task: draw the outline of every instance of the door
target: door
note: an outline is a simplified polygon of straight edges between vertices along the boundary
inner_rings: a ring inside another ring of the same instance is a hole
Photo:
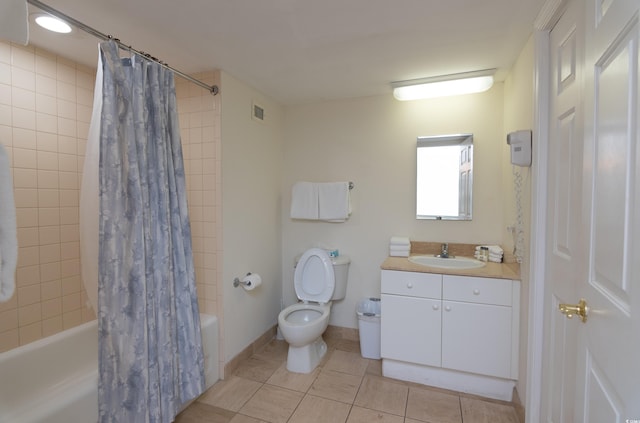
[[[545,345],[542,414],[548,422],[625,422],[640,421],[640,260],[640,199],[640,137],[638,133],[639,101],[639,22],[640,3],[636,0],[574,0],[551,33],[552,93],[548,166],[548,195],[545,288]],[[565,307],[565,314],[574,316],[569,320],[558,310],[561,303],[576,305],[581,297],[587,301],[586,323]]]
[[[381,345],[381,357],[425,365],[441,367],[441,326],[442,322],[441,307],[441,300],[396,295],[382,294]]]
[[[442,367],[450,369],[485,375],[494,376],[507,379],[511,378],[511,348],[512,308],[505,306],[479,304],[451,301],[443,301],[442,326]]]

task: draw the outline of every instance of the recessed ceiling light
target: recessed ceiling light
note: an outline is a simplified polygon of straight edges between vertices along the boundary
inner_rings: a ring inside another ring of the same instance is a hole
[[[44,14],[36,15],[34,21],[40,26],[48,30],[59,33],[70,33],[72,30],[71,26],[65,22],[57,18],[50,15]]]

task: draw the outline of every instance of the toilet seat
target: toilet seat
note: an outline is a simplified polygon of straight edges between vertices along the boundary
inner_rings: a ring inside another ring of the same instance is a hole
[[[305,302],[315,302],[325,304],[329,302],[333,295],[335,284],[335,278],[333,264],[330,257],[325,250],[318,248],[311,248],[304,253],[300,258],[296,267],[294,275],[294,286],[297,298]]]

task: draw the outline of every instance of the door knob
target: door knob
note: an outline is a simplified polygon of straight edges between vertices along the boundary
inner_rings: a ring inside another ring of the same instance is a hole
[[[561,313],[566,315],[568,318],[572,318],[574,314],[580,316],[582,322],[584,323],[587,321],[587,317],[588,311],[586,302],[584,299],[580,299],[579,303],[577,305],[567,304],[559,304],[559,309]]]

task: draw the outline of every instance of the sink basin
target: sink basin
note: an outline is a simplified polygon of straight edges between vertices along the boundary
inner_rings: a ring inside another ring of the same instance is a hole
[[[443,258],[434,256],[424,255],[422,256],[411,256],[407,259],[413,263],[429,267],[449,269],[470,269],[484,267],[486,263],[475,259],[463,257]]]

